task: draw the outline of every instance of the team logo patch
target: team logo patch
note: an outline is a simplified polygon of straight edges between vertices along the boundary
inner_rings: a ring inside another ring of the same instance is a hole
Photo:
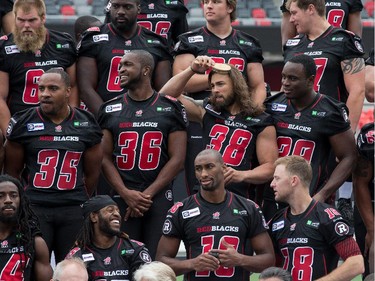
[[[27,123],[27,131],[31,132],[32,131],[37,131],[44,130],[44,123]]]
[[[283,104],[276,103],[272,103],[271,108],[272,111],[276,111],[285,112],[287,108],[287,105]]]
[[[121,111],[122,109],[122,105],[120,102],[119,104],[109,105],[105,107],[105,112],[108,113],[112,112]]]
[[[135,117],[142,117],[143,113],[143,110],[139,110],[135,112]]]
[[[148,9],[153,10],[155,8],[155,4],[153,3],[149,4],[148,5]]]
[[[69,43],[65,44],[62,44],[58,43],[57,45],[56,43],[56,48],[59,49],[66,49],[70,48],[70,44]]]
[[[219,42],[220,46],[226,46],[226,40],[222,40]]]
[[[316,116],[323,117],[326,115],[326,112],[320,112],[313,110],[311,114],[312,116]]]
[[[301,116],[301,113],[299,112],[297,113],[295,113],[294,118],[294,119],[299,120]]]
[[[220,212],[216,212],[212,214],[212,218],[214,219],[218,219],[216,220],[220,219]]]
[[[200,211],[199,207],[198,207],[188,210],[183,211],[182,214],[183,219],[185,219],[193,217],[200,215]]]
[[[294,231],[296,227],[296,223],[293,223],[290,227],[290,231]]]
[[[172,110],[172,108],[170,107],[165,107],[167,108],[161,107],[157,107],[156,110],[158,112],[171,112]]]
[[[312,48],[314,46],[314,42],[312,42],[308,44],[307,48]]]
[[[125,46],[132,46],[132,41],[131,40],[127,40],[126,42],[125,40]]]
[[[95,259],[92,253],[88,253],[90,254],[82,254],[82,258],[84,262],[92,261],[95,260]]]
[[[278,221],[280,222],[276,222],[272,224],[272,231],[274,231],[284,228],[285,224],[284,225],[284,221]]]
[[[78,121],[74,121],[73,124],[74,127],[87,127],[89,126],[89,122],[87,121],[82,122]]]
[[[348,234],[350,229],[349,230],[349,226],[346,223],[342,222],[337,222],[335,225],[335,231],[338,235],[343,236]]]
[[[176,101],[178,100],[176,98],[169,95],[165,95],[165,97],[169,99],[169,100]]]
[[[108,34],[101,34],[97,35],[94,35],[93,38],[93,42],[108,41],[109,41],[109,37]]]
[[[179,207],[183,206],[183,203],[182,202],[178,202],[174,204],[175,205],[171,207],[169,211],[170,213],[174,214],[179,208]]]
[[[239,44],[243,45],[252,46],[253,45],[252,42],[248,42],[243,40],[239,40]]]
[[[233,209],[233,214],[235,215],[246,216],[247,215],[247,211],[245,210],[241,210],[241,211],[237,209]]]
[[[55,132],[62,132],[62,127],[63,126],[59,125],[55,127]]]
[[[9,242],[8,244],[8,240],[5,240],[1,242],[1,248],[8,248]]]
[[[363,47],[360,42],[356,41],[355,40],[355,45],[357,49],[361,52],[363,52]]]
[[[144,250],[142,250],[139,255],[141,259],[142,260],[146,263],[150,263],[152,260],[148,252]]]
[[[19,49],[18,48],[16,45],[9,45],[11,46],[6,46],[5,49],[6,54],[9,54],[20,53]]]
[[[90,27],[86,30],[89,31],[94,32],[92,31],[99,32],[100,30],[100,28],[95,26],[96,27]]]
[[[345,108],[343,107],[341,108],[342,112],[342,115],[345,121],[345,122],[349,122],[349,119],[348,114]]]
[[[104,265],[110,265],[111,263],[111,257],[107,256],[109,257],[106,257],[103,261]]]
[[[320,224],[319,222],[314,222],[310,220],[309,219],[306,223],[306,225],[316,229],[318,229]]]
[[[148,38],[147,43],[152,44],[160,44],[160,41],[158,40],[153,40],[149,39]]]
[[[170,220],[168,219],[166,220],[165,221],[163,227],[163,234],[167,235],[168,234],[171,232],[172,228],[172,224]]]
[[[203,36],[199,35],[196,36],[188,37],[188,42],[191,43],[204,42],[204,40]]]
[[[331,41],[336,41],[340,42],[343,41],[344,37],[332,37]]]
[[[219,115],[222,113],[220,112],[215,111],[212,105],[211,104],[207,104],[205,107],[205,109],[215,113]]]
[[[300,41],[300,39],[290,39],[286,42],[286,46],[293,46],[297,45]]]
[[[172,201],[173,199],[173,195],[172,190],[167,190],[165,194],[165,196],[168,201]]]

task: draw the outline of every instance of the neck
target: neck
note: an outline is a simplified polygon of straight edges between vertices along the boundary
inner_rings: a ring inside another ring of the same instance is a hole
[[[70,114],[71,110],[69,105],[67,105],[61,109],[57,114],[53,115],[44,113],[53,123],[58,124],[59,124],[65,120]]]
[[[212,203],[216,204],[224,202],[226,198],[226,191],[223,185],[223,188],[219,188],[215,190],[211,191],[209,191],[203,190],[201,187],[201,192],[200,192],[203,199],[210,203]]]
[[[117,33],[121,34],[121,36],[127,39],[133,37],[136,33],[138,29],[138,26],[135,22],[132,27],[126,30],[120,30],[116,28],[113,24],[111,24],[112,28],[114,28],[117,32]]]
[[[308,94],[298,99],[292,99],[291,102],[295,108],[299,111],[300,111],[307,107],[311,105],[311,104],[314,100],[317,94],[316,92],[311,89]]]
[[[207,29],[218,37],[222,39],[228,37],[232,31],[232,28],[231,23],[229,18],[229,23],[226,21],[222,23],[215,25],[216,24],[211,24],[207,22],[207,26],[206,24]]]
[[[0,236],[0,240],[3,240],[7,238],[14,230],[14,225],[12,224],[0,222],[0,231],[1,229]]]
[[[311,25],[312,27],[310,31],[307,35],[307,36],[310,40],[314,40],[323,34],[330,26],[330,25],[327,20],[319,17],[319,18],[315,23]]]
[[[292,195],[288,203],[290,207],[291,213],[293,215],[297,215],[301,214],[306,211],[312,200],[312,199],[308,192],[308,188],[306,187],[300,187],[305,189],[301,192],[297,192]]]
[[[240,107],[240,105],[235,102],[226,109],[231,115],[236,115],[241,112]]]
[[[115,236],[109,236],[102,234],[96,235],[98,234],[94,234],[93,243],[97,248],[103,249],[107,249],[111,247],[115,244],[117,237]]]
[[[128,96],[132,99],[136,101],[141,101],[146,100],[152,96],[154,92],[150,84],[145,86],[140,86],[139,88],[129,89],[128,90]],[[144,83],[140,85],[145,85]]]

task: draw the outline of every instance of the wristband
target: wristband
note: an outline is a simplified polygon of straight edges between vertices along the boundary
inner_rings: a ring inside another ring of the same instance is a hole
[[[205,74],[205,72],[199,72],[194,70],[190,64],[190,69],[193,73],[198,74]]]

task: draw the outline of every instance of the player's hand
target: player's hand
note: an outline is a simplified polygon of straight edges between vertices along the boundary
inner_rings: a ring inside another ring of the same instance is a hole
[[[125,222],[130,216],[135,217],[143,216],[144,211],[145,212],[151,207],[152,203],[151,196],[143,193],[139,191],[129,189],[126,194],[125,198],[123,198],[126,203],[127,203],[128,207],[128,208],[125,214],[124,218]]]
[[[199,73],[203,74],[211,67],[215,65],[215,63],[210,57],[206,56],[197,56],[195,59],[191,64],[191,68],[195,73]]]
[[[238,171],[230,167],[225,167],[224,173],[224,177],[225,183],[226,185],[231,183],[235,183],[242,182],[244,179],[242,171]]]
[[[325,199],[323,195],[319,192],[313,196],[313,199],[316,201],[320,201],[318,202],[324,203],[325,201]]]
[[[239,263],[241,258],[239,254],[236,249],[232,245],[228,243],[223,238],[222,245],[227,249],[214,249],[210,251],[211,253],[216,254],[220,262],[220,265],[224,267],[231,268],[237,266]]]
[[[214,271],[218,269],[220,265],[220,261],[215,257],[214,256],[209,254],[210,253],[204,253],[191,260],[193,269],[198,272],[203,271]]]

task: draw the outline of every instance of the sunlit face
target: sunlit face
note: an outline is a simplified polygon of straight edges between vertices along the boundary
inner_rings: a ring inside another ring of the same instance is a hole
[[[271,183],[271,187],[274,191],[275,196],[275,200],[279,202],[288,202],[289,195],[291,194],[292,188],[291,180],[292,180],[290,175],[286,170],[285,165],[277,165],[274,174],[273,179]]]
[[[296,2],[292,2],[290,6],[290,14],[291,14],[290,18],[290,22],[294,24],[298,33],[308,33],[309,29],[311,28],[311,24],[308,10],[303,10],[298,7]]]
[[[21,51],[30,51],[35,52],[40,49],[41,49],[45,41],[46,32],[45,23],[45,16],[40,17],[36,8],[32,7],[29,11],[25,11],[20,8],[16,11],[15,23],[14,34],[14,40],[16,44]]]
[[[127,31],[134,27],[137,21],[137,16],[140,12],[140,5],[134,0],[111,0],[110,13],[111,19],[111,23],[120,31]]]
[[[143,69],[137,55],[136,54],[128,53],[122,57],[119,67],[120,84],[122,88],[133,89],[133,88],[138,86],[144,72],[142,72]]]
[[[215,109],[219,111],[223,109],[227,109],[229,106],[233,105],[235,101],[235,97],[233,91],[233,83],[229,76],[226,74],[220,74],[216,73],[212,75],[211,82],[211,91],[210,102],[214,107]]]
[[[0,184],[0,222],[7,223],[16,223],[17,221],[18,214],[20,203],[20,198],[17,186],[11,182],[3,182],[1,183]]]
[[[228,5],[226,0],[203,0],[202,3],[203,3],[203,7],[204,15],[208,23],[222,22],[224,18],[225,19],[230,19],[230,15],[234,9]]]
[[[117,205],[109,205],[99,210],[98,214],[99,230],[104,233],[110,236],[114,236],[119,234],[120,232],[121,221],[121,217],[119,209]]]
[[[44,73],[40,78],[38,85],[38,96],[40,104],[40,107],[44,113],[48,116],[56,116],[65,111],[68,105],[68,100],[70,93],[71,89],[66,87],[65,83],[64,83],[60,74],[56,73]]]
[[[293,100],[300,99],[305,97],[309,94],[313,87],[314,76],[308,78],[306,75],[305,70],[303,65],[298,63],[287,62],[284,67],[282,71],[282,82],[281,80],[283,90],[287,98]]]
[[[224,164],[220,163],[213,155],[209,154],[204,154],[202,155],[198,155],[195,160],[195,175],[201,186],[204,191],[213,191],[217,189],[222,185],[223,187],[224,177]]]

